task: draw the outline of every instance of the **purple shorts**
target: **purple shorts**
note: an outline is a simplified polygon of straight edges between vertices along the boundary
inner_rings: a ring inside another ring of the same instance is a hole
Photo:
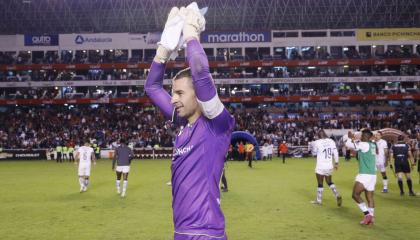
[[[227,238],[226,234],[223,236],[216,236],[198,235],[190,235],[184,234],[174,233],[174,240],[227,240]]]

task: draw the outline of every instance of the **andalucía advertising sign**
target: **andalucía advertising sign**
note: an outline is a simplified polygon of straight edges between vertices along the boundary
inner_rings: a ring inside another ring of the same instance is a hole
[[[75,42],[76,44],[93,43],[108,43],[112,42],[112,38],[110,37],[89,37],[81,35],[77,35],[75,38]]]

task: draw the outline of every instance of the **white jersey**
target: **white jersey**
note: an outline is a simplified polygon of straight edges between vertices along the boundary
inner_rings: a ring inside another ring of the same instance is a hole
[[[381,139],[380,140],[376,142],[377,148],[378,150],[378,154],[376,154],[376,162],[379,163],[384,163],[385,161],[385,152],[387,148],[388,150],[387,142],[385,140]]]
[[[274,148],[273,144],[269,144],[267,147],[267,151],[269,155],[271,154],[272,155],[273,154],[273,150]]]
[[[334,159],[337,164],[339,159],[338,157],[338,153],[337,148],[335,143],[332,139],[326,138],[324,139],[320,139],[313,142],[312,143],[312,147],[311,145],[313,155],[316,155],[317,158],[316,169],[333,169],[333,165],[332,161],[334,157]]]
[[[77,151],[79,155],[78,154],[80,163],[80,165],[90,165],[91,163],[91,158],[92,154],[94,151],[92,147],[84,146],[80,146]]]
[[[268,146],[269,145],[265,144],[261,147],[261,152],[263,157],[267,157],[268,155]]]

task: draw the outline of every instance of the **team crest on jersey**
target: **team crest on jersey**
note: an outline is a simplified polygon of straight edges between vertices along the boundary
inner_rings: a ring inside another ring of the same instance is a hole
[[[190,146],[189,146],[182,148],[175,148],[174,150],[173,157],[180,156],[185,154],[189,152],[193,149],[194,146],[192,145]]]

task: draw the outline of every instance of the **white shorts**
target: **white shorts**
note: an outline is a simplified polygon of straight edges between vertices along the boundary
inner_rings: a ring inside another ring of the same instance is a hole
[[[367,191],[373,191],[375,190],[376,180],[376,175],[366,174],[358,174],[355,179],[355,181],[361,183]]]
[[[117,172],[129,173],[130,169],[130,166],[117,166],[116,169]]]
[[[327,176],[331,176],[333,172],[333,169],[315,169],[315,173],[320,175]]]
[[[382,172],[386,172],[385,163],[383,162],[376,162],[376,167],[378,171]]]
[[[91,166],[89,165],[79,165],[78,171],[78,175],[81,176],[90,176]]]

